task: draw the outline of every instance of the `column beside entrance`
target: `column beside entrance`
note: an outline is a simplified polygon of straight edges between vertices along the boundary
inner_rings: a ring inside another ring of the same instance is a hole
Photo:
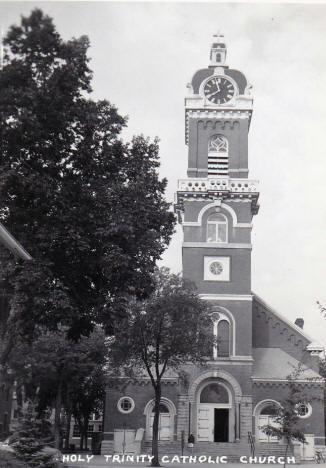
[[[252,396],[250,395],[243,395],[241,399],[240,408],[240,438],[245,441],[248,436],[248,432],[252,432]]]
[[[184,431],[185,436],[185,440],[187,440],[188,436],[189,428],[189,398],[187,394],[180,394],[179,396],[178,394],[177,411],[177,423],[176,428],[177,428],[176,432],[175,437],[177,440],[181,440],[182,435],[182,431]]]

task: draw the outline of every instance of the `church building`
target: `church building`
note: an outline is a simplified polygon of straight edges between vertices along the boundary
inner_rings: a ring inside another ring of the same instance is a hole
[[[228,455],[249,453],[248,435],[256,447],[256,453],[275,453],[284,445],[284,441],[266,435],[260,427],[272,423],[276,408],[289,394],[288,376],[301,366],[303,370],[296,382],[310,398],[298,404],[299,426],[306,435],[308,444],[301,451],[301,458],[313,458],[315,447],[325,445],[324,414],[324,382],[318,373],[319,356],[323,349],[304,333],[300,319],[296,326],[274,310],[251,290],[252,222],[258,213],[259,182],[249,178],[248,151],[248,136],[253,109],[252,89],[243,73],[227,66],[227,49],[223,35],[214,35],[210,51],[209,65],[194,74],[185,99],[185,138],[188,149],[188,164],[187,177],[178,181],[175,209],[183,229],[182,260],[184,277],[194,282],[203,300],[210,301],[213,307],[212,330],[219,340],[205,369],[190,365],[184,366],[188,376],[187,384],[172,372],[163,381],[159,434],[161,453],[179,453],[183,439],[186,443],[190,434],[194,437],[194,453],[210,453]],[[120,388],[108,386],[105,407],[104,434],[101,453],[145,453],[150,444],[152,433],[154,397],[149,378],[136,381],[125,379]]]

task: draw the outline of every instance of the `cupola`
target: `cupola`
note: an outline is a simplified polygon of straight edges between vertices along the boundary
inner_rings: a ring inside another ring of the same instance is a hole
[[[221,66],[225,65],[226,59],[226,55],[227,51],[224,36],[223,34],[218,33],[214,35],[213,34],[213,39],[211,48],[210,53],[210,66]]]

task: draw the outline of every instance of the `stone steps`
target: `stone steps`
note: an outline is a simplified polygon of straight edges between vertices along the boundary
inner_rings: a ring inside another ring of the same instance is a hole
[[[286,448],[286,444],[272,443],[259,443],[255,445],[255,455],[258,456],[274,456],[276,457],[285,456]],[[287,456],[291,456],[294,454],[290,446],[288,449]]]
[[[223,456],[227,456],[228,462],[239,462],[240,456],[250,456],[250,448],[248,444],[243,442],[233,443],[196,442],[192,449],[185,445],[183,455],[188,456],[210,456],[214,458]],[[176,455],[181,456],[181,441],[173,441],[171,442],[159,442],[159,452],[160,456],[167,455]],[[147,454],[151,454],[151,442],[145,441],[142,446],[142,453]]]

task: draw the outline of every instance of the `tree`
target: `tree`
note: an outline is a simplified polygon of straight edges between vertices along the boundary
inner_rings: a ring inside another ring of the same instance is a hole
[[[17,458],[25,463],[30,467],[40,468],[53,468],[53,463],[52,454],[41,452],[45,445],[43,438],[47,436],[49,431],[49,422],[43,419],[39,418],[34,410],[34,405],[30,402],[20,419],[19,426],[17,430],[16,437],[17,440],[13,443],[14,450]]]
[[[63,41],[49,17],[37,8],[27,17],[22,17],[20,26],[12,26],[4,39],[5,52],[3,68],[0,72],[0,189],[1,202],[0,218],[31,254],[33,261],[23,265],[10,258],[10,254],[3,250],[2,256],[6,258],[0,280],[8,292],[10,311],[10,325],[24,336],[32,339],[39,326],[54,330],[63,325],[68,327],[69,336],[77,338],[90,332],[96,322],[109,329],[114,318],[123,312],[128,296],[146,297],[152,289],[151,272],[169,242],[175,221],[163,196],[167,181],[159,179],[158,141],[150,141],[142,136],[134,137],[131,143],[125,143],[118,137],[126,122],[113,105],[104,100],[96,102],[89,98],[92,74],[88,65],[87,50],[90,44],[87,37]],[[12,330],[8,340],[8,349],[14,341]]]
[[[87,448],[88,437],[87,436],[90,417],[92,412],[102,413],[105,394],[105,376],[102,367],[102,370],[98,367],[93,369],[89,376],[82,381],[77,392],[73,392],[70,397],[72,408],[72,413],[79,426],[81,436],[80,439],[80,449]]]
[[[262,430],[268,435],[276,437],[279,439],[284,439],[286,443],[286,447],[284,459],[285,459],[284,466],[285,468],[289,446],[294,441],[298,441],[302,443],[306,443],[305,434],[299,429],[298,424],[300,420],[298,408],[300,404],[308,402],[307,396],[303,393],[302,388],[297,381],[300,375],[302,375],[303,370],[300,364],[297,369],[294,369],[293,373],[287,377],[288,393],[285,399],[282,401],[280,406],[275,406],[275,410],[276,414],[274,418],[274,425],[270,425],[262,426]]]
[[[11,370],[11,377],[14,377],[17,383],[18,391],[23,388],[25,399],[30,399],[38,403],[36,408],[40,413],[48,408],[54,408],[54,435],[56,448],[60,448],[61,436],[61,416],[63,407],[72,408],[72,413],[77,404],[82,408],[78,414],[84,417],[83,435],[86,418],[87,422],[91,413],[99,408],[99,402],[104,396],[104,383],[103,368],[106,361],[106,349],[104,332],[96,327],[89,337],[82,337],[77,343],[67,339],[64,332],[45,332],[30,344],[23,342],[17,345],[11,352],[8,366]]]
[[[123,370],[131,375],[139,375],[139,369],[144,369],[150,377],[155,397],[152,448],[153,459],[152,466],[159,466],[158,451],[158,429],[163,377],[168,369],[174,369],[180,371],[183,363],[204,363],[208,347],[213,349],[214,339],[206,330],[211,326],[210,310],[207,303],[199,298],[192,285],[188,283],[177,275],[172,275],[166,267],[156,271],[154,276],[155,288],[150,297],[143,301],[134,300],[130,303],[127,314],[114,330],[114,339],[110,345],[109,358],[110,364],[118,369],[124,363]]]

